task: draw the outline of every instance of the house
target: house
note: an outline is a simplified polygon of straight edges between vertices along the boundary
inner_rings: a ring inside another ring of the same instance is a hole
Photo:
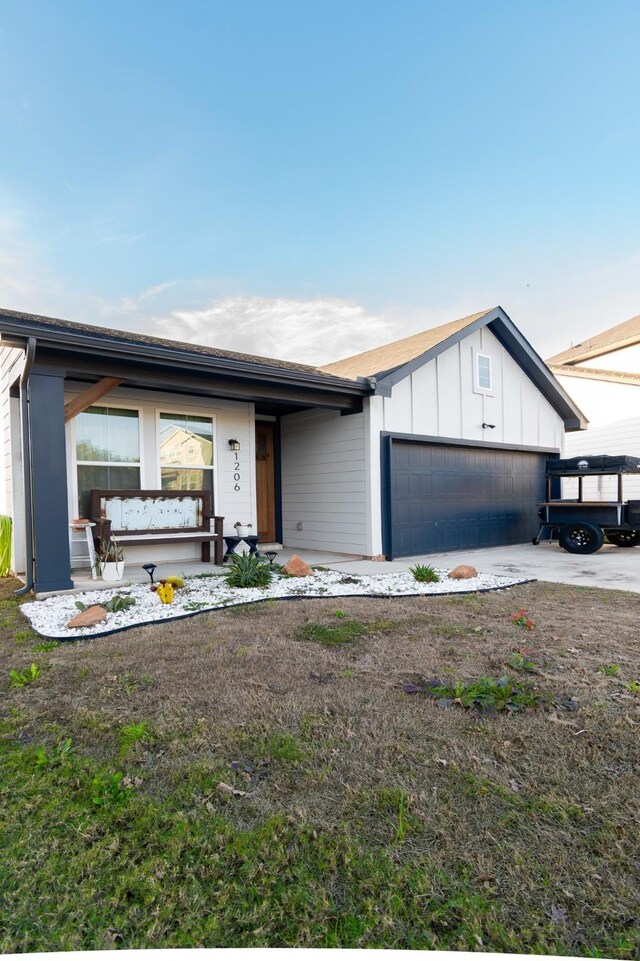
[[[566,440],[566,456],[594,453],[640,455],[640,319],[639,315],[570,347],[548,359],[547,364],[559,382],[585,413],[590,426],[585,434],[568,436]],[[615,479],[600,478],[598,490],[591,491],[593,496],[604,498],[615,497]],[[640,499],[640,477],[630,475],[625,484],[625,496],[632,499]]]
[[[0,315],[4,455],[6,467],[5,510],[14,517],[16,570],[29,569],[38,592],[71,588],[68,520],[84,515],[90,489],[205,488],[213,493],[214,513],[225,516],[225,534],[232,534],[234,521],[252,522],[263,541],[278,541],[291,548],[328,550],[379,558],[527,541],[537,527],[537,501],[543,497],[544,458],[562,451],[564,432],[585,428],[583,415],[503,310],[499,306],[320,368],[5,310]],[[154,560],[186,560],[197,555],[194,544],[154,547]],[[148,548],[129,547],[128,560],[149,561]]]

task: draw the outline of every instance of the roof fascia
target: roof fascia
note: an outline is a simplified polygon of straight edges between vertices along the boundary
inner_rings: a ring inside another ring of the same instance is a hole
[[[23,346],[29,337],[35,337],[39,347],[71,354],[83,353],[95,358],[97,350],[100,356],[122,359],[134,359],[138,363],[148,365],[159,363],[181,369],[186,367],[193,371],[209,372],[213,369],[219,372],[275,383],[314,386],[342,393],[364,396],[373,393],[373,385],[369,379],[354,381],[312,371],[301,371],[231,358],[203,354],[163,345],[135,342],[79,331],[52,328],[45,325],[28,323],[0,314],[0,328],[3,342],[10,346]]]
[[[412,360],[376,377],[376,388],[375,393],[382,393],[382,388],[391,388],[428,362],[451,347],[456,345],[476,330],[487,325],[497,312],[494,308],[471,323]],[[383,394],[383,396],[390,396],[390,394]]]
[[[594,380],[619,384],[627,386],[640,386],[640,374],[635,374],[630,372],[614,371],[610,371],[600,368],[592,368],[576,367],[568,365],[549,364],[548,366],[554,375],[590,380]]]
[[[516,327],[502,308],[497,308],[495,317],[487,325],[490,330],[563,420],[567,432],[586,429],[589,421],[557,380],[546,364]]]

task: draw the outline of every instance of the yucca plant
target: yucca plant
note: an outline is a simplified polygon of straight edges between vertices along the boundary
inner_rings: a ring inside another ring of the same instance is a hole
[[[5,515],[0,515],[0,577],[7,577],[11,569],[11,545],[12,521],[10,517]]]
[[[264,559],[254,554],[243,553],[233,557],[231,565],[225,572],[224,576],[229,587],[236,588],[242,588],[265,587],[269,585],[272,579],[272,571]]]

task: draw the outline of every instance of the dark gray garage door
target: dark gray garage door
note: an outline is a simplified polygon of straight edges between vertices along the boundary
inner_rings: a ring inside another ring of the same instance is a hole
[[[389,438],[387,466],[390,481],[387,508],[390,518],[386,532],[386,554],[393,556],[405,556],[422,553],[458,550],[527,542],[538,531],[537,504],[544,499],[545,454],[530,452],[411,442]]]

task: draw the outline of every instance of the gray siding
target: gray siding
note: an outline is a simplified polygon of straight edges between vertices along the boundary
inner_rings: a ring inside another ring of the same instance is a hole
[[[342,416],[338,413],[315,410],[284,416],[281,421],[283,542],[288,547],[312,549],[361,554],[367,553],[367,510],[364,413]]]

